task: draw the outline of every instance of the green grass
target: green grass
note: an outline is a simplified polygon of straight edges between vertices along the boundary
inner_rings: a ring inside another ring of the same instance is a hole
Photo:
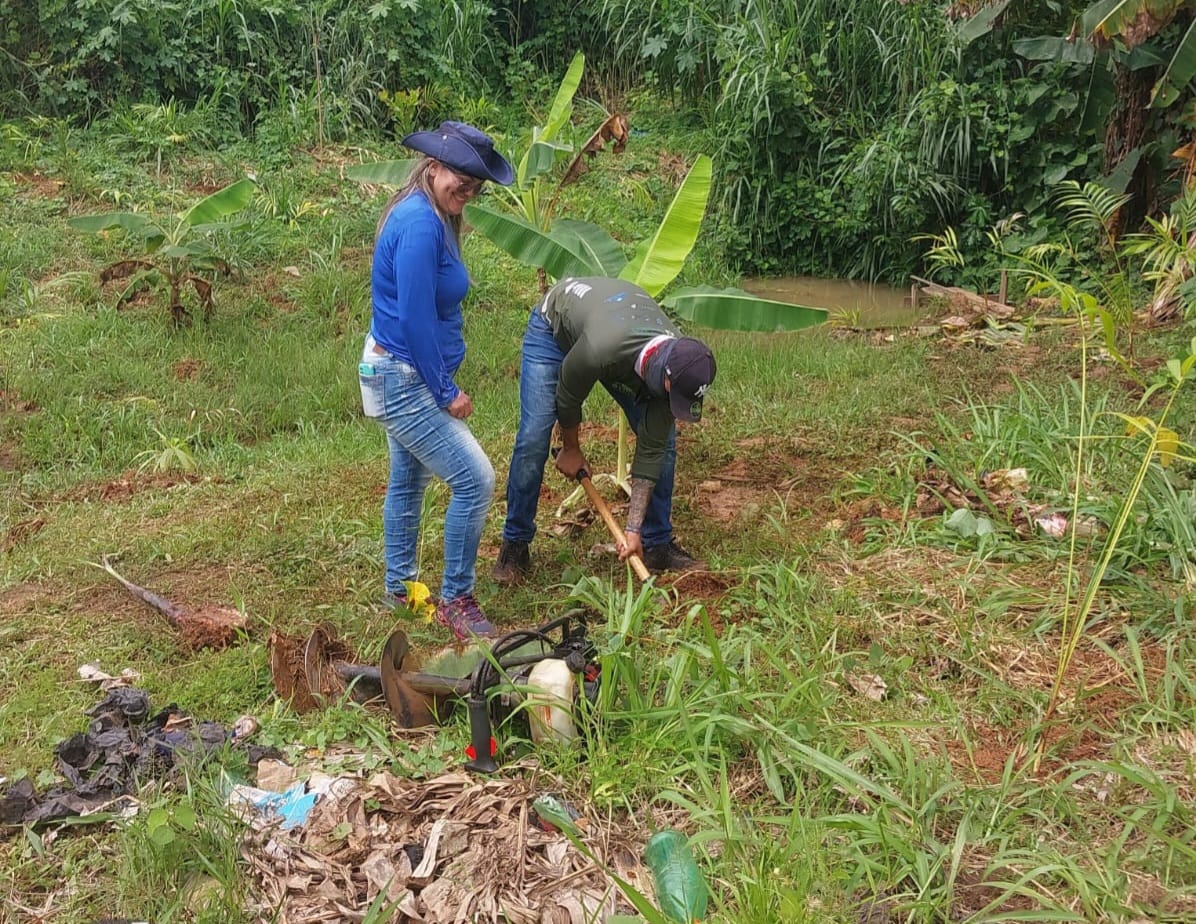
[[[1067,568],[1063,544],[1006,530],[985,545],[949,533],[942,515],[918,516],[917,493],[929,459],[959,484],[988,468],[1027,466],[1043,500],[1067,491],[1076,421],[1075,348],[1065,331],[1034,336],[1028,356],[937,341],[817,330],[797,335],[709,333],[720,367],[702,424],[682,429],[675,516],[680,540],[715,566],[709,581],[628,589],[626,569],[592,546],[608,541],[599,523],[572,537],[550,534],[551,512],[572,487],[548,472],[532,582],[500,590],[487,577],[503,521],[501,491],[486,523],[478,589],[485,609],[503,629],[534,625],[580,602],[594,613],[606,680],[586,755],[546,747],[536,758],[572,782],[574,795],[638,836],[667,823],[690,832],[714,891],[711,921],[974,920],[1177,920],[1193,912],[1196,859],[1191,816],[1193,592],[1180,558],[1192,470],[1185,461],[1146,484],[1151,519],[1133,527],[1080,646],[1063,722],[1048,730],[1044,762],[1032,773],[1019,749],[1038,727],[1061,644],[1056,623]],[[382,432],[361,417],[353,370],[369,316],[369,248],[380,198],[339,180],[340,155],[290,154],[252,207],[233,277],[218,280],[213,323],[172,331],[164,304],[149,300],[118,310],[94,273],[123,254],[120,242],[73,234],[64,218],[112,207],[103,190],[123,187],[141,203],[164,204],[191,185],[254,167],[255,151],[173,158],[149,178],[97,144],[66,160],[50,137],[1,174],[0,244],[11,244],[0,300],[0,722],[0,776],[53,776],[52,744],[79,729],[95,694],[75,679],[81,662],[139,669],[152,701],[222,722],[257,714],[265,743],[323,754],[337,741],[363,750],[365,765],[421,777],[455,765],[469,732],[457,719],[421,751],[393,738],[384,720],[350,704],[299,717],[273,699],[268,670],[268,636],[328,622],[369,661],[395,622],[372,607],[382,585],[380,512],[387,460]],[[155,920],[237,920],[248,884],[236,867],[236,827],[221,808],[219,770],[211,765],[146,798],[158,814],[51,838],[19,834],[0,843],[0,863],[11,878],[1,918],[50,902],[67,924],[117,912]],[[475,284],[467,309],[468,358],[459,378],[478,408],[470,423],[503,480],[518,412],[518,349],[536,278],[474,236],[465,249]],[[572,192],[577,211],[634,240],[654,218],[634,211],[668,199],[655,168],[664,149],[635,142],[618,164],[599,160]],[[170,627],[92,565],[109,553],[127,577],[183,604],[231,603],[250,617],[246,638],[224,652],[186,652]],[[1099,510],[1115,511],[1133,450],[1109,439],[1084,471]],[[596,471],[614,466],[614,404],[595,394],[582,435]],[[421,578],[436,589],[446,489],[430,490],[422,537]],[[1110,374],[1092,391],[1090,408],[1135,413],[1135,394]],[[1142,357],[1175,355],[1181,337],[1167,331],[1138,341]],[[196,471],[153,471],[153,459],[179,445]],[[417,650],[446,643],[437,625],[410,624]],[[34,167],[65,180],[49,197],[27,179]],[[887,686],[879,702],[861,692],[873,676]]]

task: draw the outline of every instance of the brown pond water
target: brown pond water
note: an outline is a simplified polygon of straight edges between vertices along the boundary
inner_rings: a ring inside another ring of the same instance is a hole
[[[741,287],[751,294],[787,303],[827,309],[833,321],[852,327],[873,328],[907,326],[917,322],[918,312],[910,306],[910,291],[897,289],[890,286],[851,280],[810,277],[775,277],[771,278],[750,278],[742,280]]]

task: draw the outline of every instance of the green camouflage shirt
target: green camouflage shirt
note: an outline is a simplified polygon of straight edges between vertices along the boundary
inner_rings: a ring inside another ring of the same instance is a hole
[[[561,366],[556,395],[556,417],[563,428],[577,427],[582,418],[582,404],[598,381],[611,393],[647,405],[636,435],[636,446],[631,476],[656,481],[662,468],[667,440],[674,422],[666,393],[654,394],[635,370],[636,360],[645,346],[662,335],[676,337],[681,334],[660,307],[643,289],[622,280],[600,277],[578,278],[569,277],[561,280],[549,291],[539,309],[553,329],[554,338],[566,356]]]

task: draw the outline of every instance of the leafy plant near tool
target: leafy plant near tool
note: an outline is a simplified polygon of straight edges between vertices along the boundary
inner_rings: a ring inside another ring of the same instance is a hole
[[[496,639],[491,647],[443,653],[423,668],[412,655],[405,631],[397,628],[388,638],[377,666],[360,663],[328,624],[317,626],[305,640],[275,632],[271,639],[271,673],[276,692],[298,712],[308,712],[346,696],[363,704],[385,706],[401,728],[418,728],[447,722],[460,702],[465,703],[471,728],[465,767],[486,774],[499,769],[498,731],[511,740],[572,741],[581,736],[576,718],[585,712],[580,702],[595,703],[601,674],[583,610],[573,610],[534,629],[519,629]]]

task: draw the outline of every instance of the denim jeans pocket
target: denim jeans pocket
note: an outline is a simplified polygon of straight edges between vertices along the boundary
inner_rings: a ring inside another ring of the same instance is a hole
[[[361,393],[363,412],[366,417],[372,419],[382,419],[385,415],[385,377],[376,371],[374,366],[368,363],[362,362],[359,366],[359,381]]]

